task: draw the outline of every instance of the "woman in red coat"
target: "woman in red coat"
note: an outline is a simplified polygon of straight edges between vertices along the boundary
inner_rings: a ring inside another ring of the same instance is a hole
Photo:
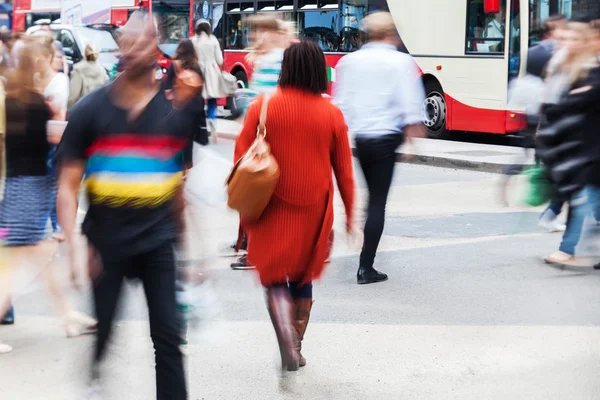
[[[345,122],[341,111],[322,95],[328,88],[324,54],[314,42],[301,42],[288,48],[284,55],[278,89],[269,99],[266,125],[267,141],[280,168],[280,179],[269,204],[258,222],[254,224],[241,223],[248,236],[248,261],[255,265],[267,294],[267,305],[278,338],[284,370],[293,371],[307,362],[300,354],[300,344],[307,326],[312,304],[312,282],[322,274],[329,251],[329,239],[334,217],[333,200],[334,196],[333,171],[345,206],[348,231],[351,231],[354,196],[354,182],[351,151]],[[235,161],[239,160],[250,147],[256,136],[260,110],[264,98],[259,98],[250,107],[235,150]]]

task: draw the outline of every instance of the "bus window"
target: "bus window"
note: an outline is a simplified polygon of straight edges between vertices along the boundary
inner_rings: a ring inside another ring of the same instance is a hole
[[[330,11],[307,11],[298,13],[298,28],[301,38],[308,39],[315,41],[324,52],[333,52],[340,51],[340,40],[339,17],[338,9]]]
[[[520,7],[517,0],[511,0],[510,20],[509,35],[509,80],[518,76],[519,72],[521,59],[520,55],[521,45],[521,34]]]
[[[360,24],[362,20],[367,14],[368,2],[367,0],[343,0],[342,7],[341,23],[342,27],[340,31],[340,51],[349,52],[357,50],[364,44],[365,36],[360,29]]]
[[[479,53],[504,54],[505,39],[506,7],[506,0],[501,0],[501,9],[499,13],[495,14],[485,14],[483,2],[479,0],[469,0],[468,7],[467,29],[466,40],[466,53]]]
[[[248,31],[246,22],[247,14],[227,14],[225,20],[226,20],[225,43],[225,48],[228,49],[241,50],[248,47]]]

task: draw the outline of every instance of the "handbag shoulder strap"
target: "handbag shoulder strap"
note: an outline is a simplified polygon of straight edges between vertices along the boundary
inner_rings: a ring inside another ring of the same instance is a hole
[[[262,101],[260,113],[258,126],[257,127],[257,136],[262,134],[263,138],[265,138],[267,133],[266,130],[267,114],[268,106],[270,95],[268,94],[264,94]]]

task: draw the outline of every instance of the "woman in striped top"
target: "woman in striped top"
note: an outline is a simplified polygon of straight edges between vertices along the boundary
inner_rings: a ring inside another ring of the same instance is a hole
[[[307,326],[312,304],[312,281],[321,276],[329,249],[329,239],[334,217],[333,203],[334,191],[332,168],[345,206],[347,221],[347,229],[351,231],[354,196],[354,182],[351,153],[345,121],[341,111],[322,95],[328,88],[325,59],[322,51],[311,41],[293,45],[285,51],[279,86],[269,99],[266,128],[268,141],[281,173],[275,192],[261,219],[256,224],[241,224],[248,235],[248,261],[255,265],[267,294],[267,304],[279,343],[284,370],[293,371],[307,362],[300,354],[300,344]],[[260,110],[264,95],[250,106],[244,127],[236,144],[235,161],[240,159],[255,139]]]

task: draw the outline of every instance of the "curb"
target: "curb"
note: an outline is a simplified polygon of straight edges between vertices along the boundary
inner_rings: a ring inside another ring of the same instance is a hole
[[[499,174],[503,174],[508,165],[523,168],[535,165],[533,164],[503,164],[481,161],[473,161],[463,160],[438,156],[433,156],[412,154],[408,154],[397,152],[396,157],[396,162],[417,165],[434,166],[434,167],[458,169]],[[237,140],[238,134],[234,133],[216,133],[216,137],[231,140]],[[352,148],[353,157],[357,157],[356,149]]]

